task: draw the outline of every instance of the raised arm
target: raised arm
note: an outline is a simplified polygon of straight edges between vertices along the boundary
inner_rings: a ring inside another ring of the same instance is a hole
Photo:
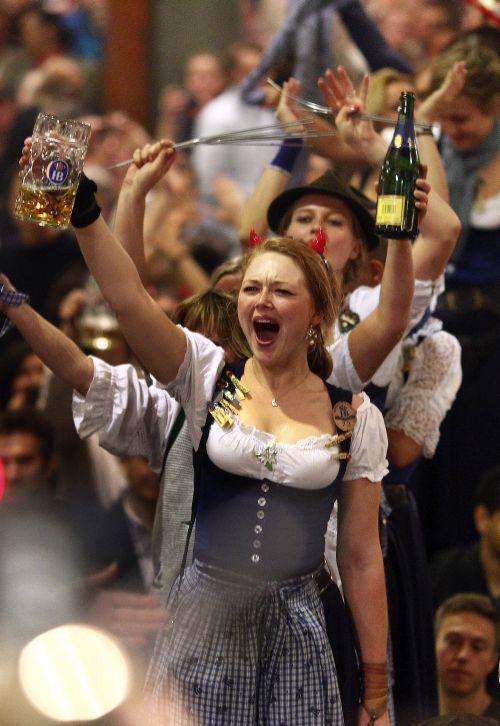
[[[423,280],[436,280],[442,275],[458,238],[461,228],[460,220],[449,204],[438,194],[432,189],[429,195],[427,214],[420,224],[420,232],[413,246],[413,258],[415,279]]]
[[[133,261],[111,231],[100,215],[96,220],[87,226],[75,229],[77,239],[89,269],[96,280],[105,298],[117,316],[120,327],[130,346],[144,367],[160,381],[167,383],[174,379],[184,358],[186,347],[186,341],[184,333],[172,323],[145,289]]]
[[[374,19],[367,13],[360,0],[348,0],[339,4],[338,12],[353,41],[364,56],[371,70],[374,71],[386,67],[394,68],[402,73],[411,74],[413,70],[410,64],[395,50],[389,45],[380,31]]]
[[[163,140],[154,144],[148,144],[134,152],[134,163],[130,166],[120,191],[114,227],[115,235],[134,262],[143,283],[147,284],[148,280],[146,256],[146,244],[153,248],[160,248],[172,264],[176,266],[180,283],[185,283],[193,294],[205,291],[209,285],[209,278],[183,245],[178,240],[180,225],[174,224],[174,218],[185,221],[186,199],[176,203],[172,210],[170,189],[162,189],[152,202],[146,211],[146,198],[150,191],[162,183],[166,183],[165,176],[171,165],[171,160],[167,152],[171,144],[171,141]]]
[[[91,358],[87,357],[71,339],[41,316],[27,304],[16,306],[9,306],[0,302],[0,309],[13,323],[34,352],[54,374],[85,397],[93,378],[94,368]],[[11,284],[4,275],[0,275],[0,282],[8,289],[13,289]]]
[[[435,280],[442,274],[460,232],[460,223],[458,217],[447,203],[448,191],[443,165],[432,134],[419,135],[419,149],[424,172],[432,188],[429,196],[426,216],[420,219],[420,234],[413,246],[414,278]],[[356,117],[356,110],[366,111],[366,100],[369,82],[369,78],[365,75],[358,95],[344,67],[339,67],[336,75],[329,69],[318,82],[327,103],[335,110],[340,107],[336,122],[339,134],[347,144],[357,148],[367,163],[376,168],[380,167],[387,149],[387,145],[380,135],[376,133],[370,121],[363,121]],[[426,105],[423,111],[421,120],[430,121],[431,109],[462,87],[464,70],[458,63],[449,73],[441,90],[433,94],[434,100]]]
[[[163,177],[172,163],[167,151],[171,145],[169,141],[164,140],[155,144],[149,144],[134,152],[134,163],[130,165],[120,191],[114,225],[115,234],[133,260],[143,281],[147,281],[146,263],[144,245],[144,220],[146,205],[146,196]]]
[[[423,101],[416,109],[415,116],[416,121],[429,124],[439,120],[442,111],[460,95],[465,83],[467,72],[465,61],[458,61],[450,69],[440,87]],[[428,167],[428,178],[434,190],[446,203],[450,200],[446,175],[433,134],[421,132],[418,136],[418,146],[423,161]]]
[[[259,234],[265,234],[268,228],[267,219],[267,210],[272,201],[285,190],[295,162],[301,150],[300,147],[296,148],[290,147],[283,144],[274,158],[264,171],[259,179],[251,196],[247,201],[243,212],[239,234],[244,252],[248,246],[250,233],[252,229]],[[286,94],[299,95],[301,84],[296,79],[292,78],[283,84],[283,91],[276,112],[277,119],[282,123],[299,120],[294,106]]]
[[[350,355],[357,373],[362,382],[368,382],[402,338],[408,326],[414,290],[414,276],[411,240],[389,240],[386,261],[380,289],[380,297],[378,307],[350,331],[348,342]]]
[[[171,322],[145,289],[133,260],[124,249],[103,219],[95,197],[96,184],[84,176],[80,182],[71,219],[81,249],[89,269],[96,280],[105,298],[116,314],[123,333],[142,365],[160,381],[167,383],[175,378],[186,351],[186,341],[184,333]],[[20,162],[21,166],[26,163],[29,153],[29,147],[24,145]],[[168,156],[171,164],[175,157],[173,149],[167,148],[159,152]]]

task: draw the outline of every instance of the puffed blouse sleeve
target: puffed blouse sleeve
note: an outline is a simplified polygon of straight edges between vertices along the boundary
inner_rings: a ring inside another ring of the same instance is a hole
[[[224,352],[222,348],[216,345],[199,333],[194,333],[185,328],[181,328],[186,336],[186,354],[175,379],[165,386],[166,391],[181,405],[185,412],[188,434],[195,450],[198,448],[201,438],[202,428],[206,421],[208,410],[208,404],[213,400],[215,385],[224,366]]]
[[[351,441],[350,453],[351,458],[347,465],[344,477],[344,481],[366,478],[373,482],[379,482],[388,472],[388,462],[386,457],[388,444],[387,435],[383,416],[376,406],[372,404],[366,394],[361,393],[363,400],[357,410],[357,418]]]
[[[365,384],[361,381],[353,363],[349,348],[349,334],[342,334],[337,339],[328,349],[333,361],[333,370],[327,382],[337,387],[345,389],[358,394],[363,388]]]

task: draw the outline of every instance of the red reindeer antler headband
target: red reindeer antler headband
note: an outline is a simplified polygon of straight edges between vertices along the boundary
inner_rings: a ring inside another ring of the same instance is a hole
[[[323,256],[327,240],[326,234],[323,228],[320,228],[315,238],[310,242],[308,246],[322,256]],[[249,243],[250,249],[261,245],[265,241],[263,237],[258,234],[252,229],[249,235]]]

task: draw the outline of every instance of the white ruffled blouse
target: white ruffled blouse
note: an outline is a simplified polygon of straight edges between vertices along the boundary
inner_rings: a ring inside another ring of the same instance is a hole
[[[262,479],[266,478],[274,482],[305,489],[325,488],[336,478],[340,462],[332,456],[338,449],[325,446],[331,437],[330,433],[308,437],[293,444],[280,443],[272,435],[242,423],[236,415],[232,426],[223,429],[216,422],[211,427],[207,443],[207,452],[211,460],[219,467],[234,474]],[[216,383],[224,366],[223,350],[201,335],[183,328],[187,339],[186,355],[174,381],[165,387],[168,392],[185,410],[188,432],[195,449],[199,446],[202,428],[206,420],[208,404],[212,401]],[[377,408],[371,404],[366,394],[362,394],[363,401],[357,410],[357,420],[351,441],[351,459],[347,465],[344,481],[365,478],[378,483],[387,472],[387,438],[383,418]],[[273,457],[272,471],[265,466],[266,455]]]

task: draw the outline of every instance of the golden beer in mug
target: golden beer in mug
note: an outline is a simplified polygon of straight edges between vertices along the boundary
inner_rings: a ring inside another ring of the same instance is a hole
[[[61,120],[54,116],[40,113],[37,118],[34,129],[28,162],[22,172],[20,186],[14,208],[14,216],[20,220],[33,222],[39,225],[64,229],[69,225],[77,189],[79,177],[82,169],[90,134],[90,126],[82,122],[71,120]]]

